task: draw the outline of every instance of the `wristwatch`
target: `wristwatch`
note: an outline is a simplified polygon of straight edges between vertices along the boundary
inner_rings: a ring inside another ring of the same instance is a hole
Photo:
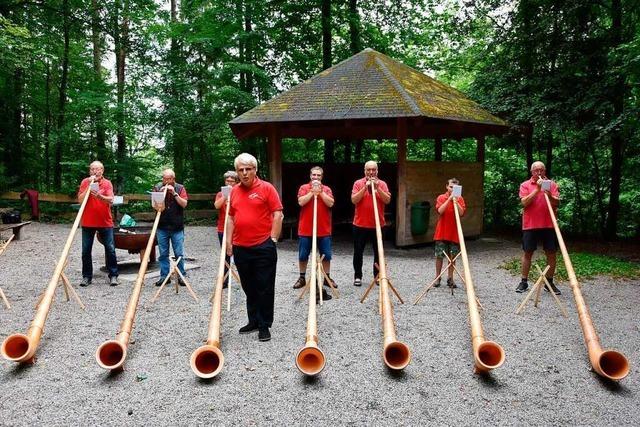
[[[178,193],[174,193],[174,198],[176,198],[180,195]]]
[[[277,238],[273,237],[271,237],[272,242],[275,244],[277,244],[278,240]]]

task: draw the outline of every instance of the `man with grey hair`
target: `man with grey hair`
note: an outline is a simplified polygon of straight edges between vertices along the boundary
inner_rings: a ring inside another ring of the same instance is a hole
[[[118,271],[113,232],[113,221],[111,213],[111,207],[114,195],[112,183],[103,176],[105,166],[99,161],[93,161],[89,167],[89,174],[95,179],[90,186],[91,177],[83,178],[77,196],[80,203],[84,199],[86,192],[91,191],[81,220],[82,230],[82,274],[83,278],[80,286],[88,286],[92,281],[93,272],[92,263],[92,246],[97,232],[103,243],[110,285],[114,286],[118,285]]]
[[[378,164],[374,161],[370,160],[365,163],[364,168],[364,177],[354,182],[351,196],[351,200],[355,207],[355,211],[353,223],[354,253],[353,257],[354,277],[354,286],[361,286],[362,282],[362,276],[363,254],[368,241],[372,244],[374,256],[373,274],[376,278],[379,269],[375,266],[378,262],[378,253],[374,212],[373,205],[372,188],[376,189],[377,204],[378,212],[375,214],[378,215],[381,227],[385,225],[384,212],[385,205],[389,204],[391,200],[391,194],[386,183],[378,178]]]
[[[161,213],[156,236],[160,255],[158,259],[160,266],[160,277],[155,286],[161,286],[161,285],[170,271],[169,252],[170,254],[170,244],[173,248],[173,252],[176,259],[180,258],[178,267],[182,275],[186,275],[184,264],[184,210],[188,203],[188,195],[184,186],[176,182],[175,172],[171,169],[166,168],[162,173],[162,182],[155,185],[152,191],[161,192],[166,188],[167,192],[165,198],[165,208]],[[179,277],[179,284],[183,287],[186,283]]]
[[[552,220],[545,200],[544,193],[548,194],[552,208],[556,211],[559,204],[559,190],[556,182],[550,181],[547,188],[543,188],[543,183],[547,181],[545,164],[537,160],[531,164],[531,178],[520,185],[519,195],[523,210],[522,222],[523,238],[522,276],[521,281],[515,291],[521,293],[528,289],[528,278],[533,254],[537,248],[538,241],[542,241],[544,251],[549,269],[546,274],[547,279],[553,291],[557,295],[562,294],[553,282],[553,276],[555,272],[558,243],[553,226]]]
[[[258,330],[258,341],[267,341],[271,339],[270,328],[273,322],[277,253],[276,244],[281,231],[283,217],[281,200],[273,185],[257,177],[257,161],[254,156],[243,152],[233,162],[240,179],[240,185],[234,186],[230,198],[231,202],[227,227],[227,231],[232,238],[227,240],[227,256],[233,254],[240,278],[242,287],[246,295],[248,323],[238,331],[242,334],[249,333]]]
[[[227,198],[221,191],[216,194],[214,202],[214,206],[218,211],[217,230],[220,246],[222,243],[227,206]],[[234,171],[227,171],[223,176],[225,185],[231,187],[239,183],[238,174]],[[230,265],[231,257],[227,255],[225,258],[225,262],[224,273],[226,277],[222,288],[227,288],[229,278],[227,274],[228,273],[228,269],[227,265]],[[221,250],[226,250],[226,248],[222,248]],[[230,238],[229,234],[226,238]]]

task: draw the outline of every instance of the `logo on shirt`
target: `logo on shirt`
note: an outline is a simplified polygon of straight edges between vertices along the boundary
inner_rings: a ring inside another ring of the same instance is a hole
[[[250,199],[254,199],[259,198],[259,194],[255,192],[253,193],[252,193],[247,197]]]

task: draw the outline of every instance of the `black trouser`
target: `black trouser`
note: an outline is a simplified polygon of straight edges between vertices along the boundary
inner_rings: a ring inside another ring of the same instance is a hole
[[[225,262],[224,273],[226,278],[224,281],[224,286],[228,285],[230,272],[229,274],[229,269],[227,265],[231,266],[231,257],[227,255],[225,255]],[[218,232],[219,241],[221,246],[221,250],[226,252],[226,247],[222,247],[223,232]]]
[[[232,246],[235,263],[240,277],[242,287],[246,295],[248,320],[250,324],[256,325],[260,328],[265,327],[271,327],[273,322],[277,252],[275,243],[269,238],[261,244],[251,247]]]
[[[374,265],[378,263],[378,251],[376,235],[376,230],[373,228],[363,228],[354,225],[353,228],[354,252],[353,256],[354,278],[362,278],[363,255],[367,242],[371,243],[373,247],[374,259],[373,273],[375,278],[378,273],[378,268]]]

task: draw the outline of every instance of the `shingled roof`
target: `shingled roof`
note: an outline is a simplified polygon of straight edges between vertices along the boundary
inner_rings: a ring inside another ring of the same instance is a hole
[[[244,125],[290,122],[301,123],[315,121],[324,121],[374,119],[421,118],[486,125],[493,127],[507,127],[506,122],[494,116],[459,91],[393,59],[372,49],[366,49],[361,52],[237,117],[229,123],[236,135]]]

